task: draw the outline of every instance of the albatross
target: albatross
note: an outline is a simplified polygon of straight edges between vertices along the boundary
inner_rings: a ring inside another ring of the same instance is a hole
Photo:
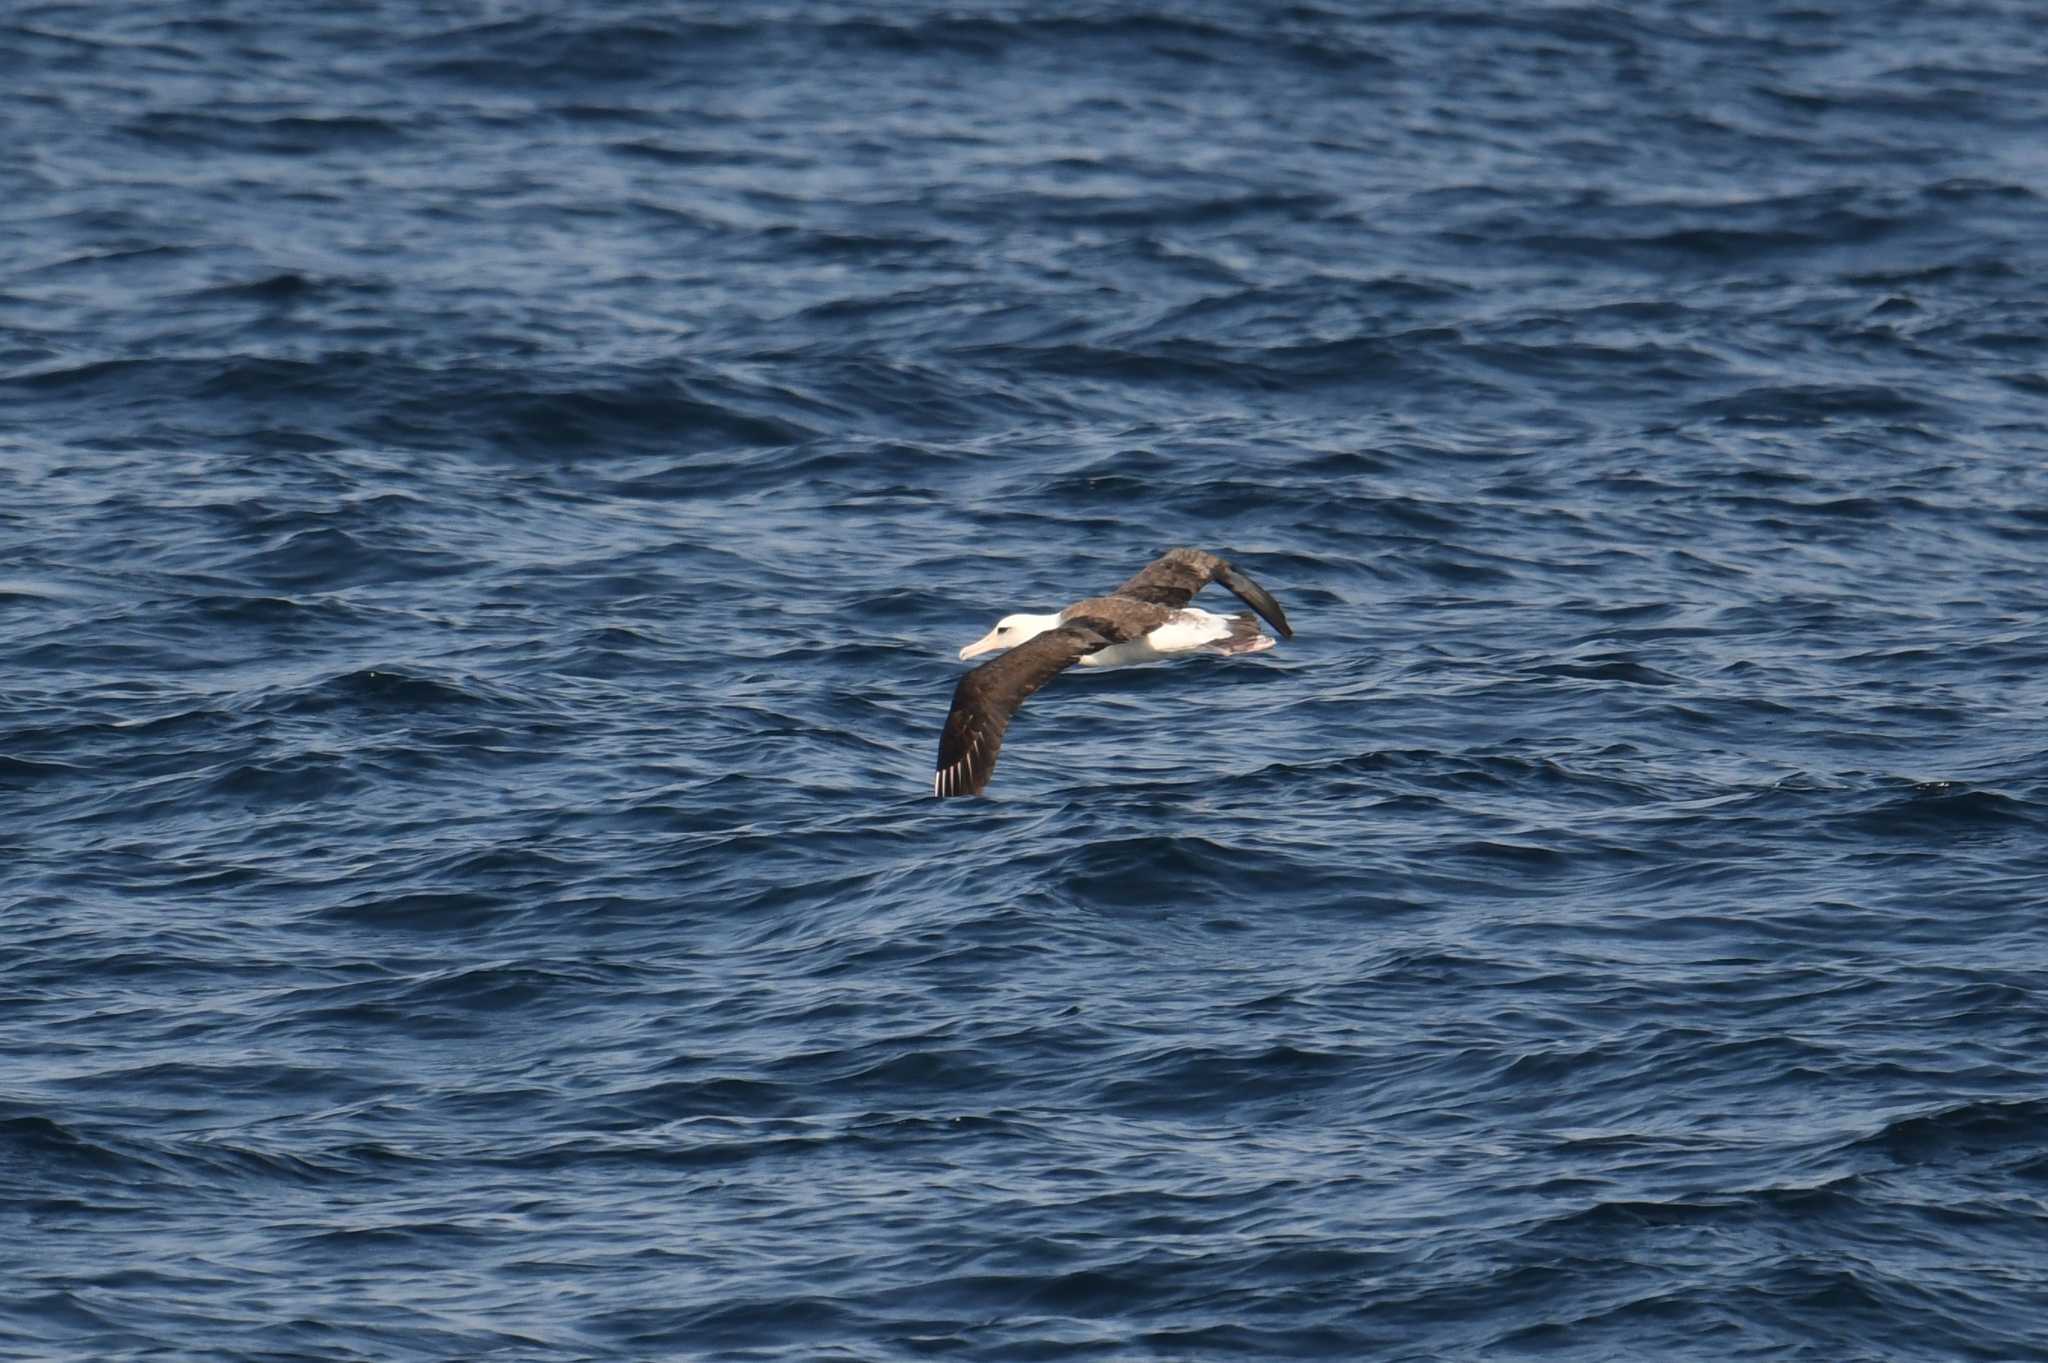
[[[1022,702],[1070,665],[1114,668],[1192,653],[1231,655],[1262,651],[1275,645],[1252,614],[1220,615],[1187,606],[1194,595],[1213,581],[1232,591],[1286,639],[1293,635],[1278,601],[1216,553],[1176,547],[1108,594],[1085,599],[1052,614],[1013,614],[1003,617],[987,635],[959,650],[962,661],[997,650],[1007,651],[960,678],[940,741],[933,790],[934,797],[980,795],[990,782],[1006,727]]]

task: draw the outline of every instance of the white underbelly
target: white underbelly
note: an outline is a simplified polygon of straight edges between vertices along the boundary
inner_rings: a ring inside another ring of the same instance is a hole
[[[1150,647],[1145,640],[1138,640],[1129,643],[1114,645],[1079,658],[1079,665],[1091,667],[1113,667],[1134,665],[1158,660],[1168,655]]]
[[[1231,627],[1228,618],[1203,611],[1181,611],[1165,624],[1140,639],[1114,645],[1079,659],[1081,666],[1116,667],[1146,663],[1189,652],[1228,637]]]

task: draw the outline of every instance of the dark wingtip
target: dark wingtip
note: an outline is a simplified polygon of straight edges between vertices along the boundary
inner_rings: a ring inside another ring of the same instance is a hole
[[[1223,585],[1249,604],[1284,638],[1292,638],[1292,630],[1279,603],[1264,589],[1227,563],[1221,563],[1216,572],[1217,578]]]
[[[984,680],[1004,668],[1005,658],[997,658],[969,671],[957,682],[947,720],[941,734],[933,780],[933,796],[940,798],[980,796],[991,781],[1008,717],[997,708],[991,710]]]

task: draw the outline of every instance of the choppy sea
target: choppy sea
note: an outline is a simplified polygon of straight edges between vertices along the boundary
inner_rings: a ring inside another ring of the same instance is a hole
[[[0,1358],[59,1360],[2043,1360],[2048,1353],[2048,30],[2032,0],[1261,4],[1137,0],[548,5],[526,0],[16,2],[0,19]],[[1222,551],[1285,603],[1297,637],[1267,654],[1062,677],[1021,711],[986,800],[927,796],[960,648],[1002,615],[1099,593],[1175,544]]]

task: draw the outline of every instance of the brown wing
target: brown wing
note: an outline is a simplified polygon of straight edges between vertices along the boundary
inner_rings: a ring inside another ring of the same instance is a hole
[[[1131,598],[1177,609],[1187,606],[1193,596],[1215,578],[1214,569],[1224,561],[1204,551],[1186,548],[1176,548],[1165,553],[1115,590],[1112,595]]]
[[[1265,590],[1216,554],[1189,548],[1177,548],[1167,552],[1115,590],[1113,594],[1177,609],[1187,606],[1193,596],[1212,581],[1220,582],[1270,623],[1283,638],[1291,638],[1292,631],[1278,602]]]
[[[1024,700],[1076,660],[1109,645],[1113,641],[1083,626],[1068,624],[1043,633],[961,677],[940,742],[933,788],[934,797],[980,795],[991,779],[1003,736],[1012,716]]]

